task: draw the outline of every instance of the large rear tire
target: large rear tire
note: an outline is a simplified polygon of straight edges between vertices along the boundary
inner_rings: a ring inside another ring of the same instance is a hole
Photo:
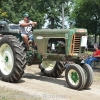
[[[85,63],[82,67],[84,70],[86,81],[84,88],[85,89],[89,88],[92,84],[93,83],[94,73],[93,75],[93,70],[90,65],[86,64]]]
[[[84,87],[85,83],[85,76],[83,68],[79,65],[75,64],[69,64],[71,65],[67,66],[65,73],[65,75],[66,81],[70,88],[80,90]]]
[[[53,77],[56,78],[60,76],[63,72],[65,68],[63,64],[63,63],[49,60],[45,60],[47,61],[43,61],[39,66],[39,68],[40,68],[42,73],[44,73],[42,74],[49,77]]]
[[[21,45],[21,44],[18,39],[14,36],[10,35],[5,35],[0,41],[0,70],[1,78],[3,81],[10,82],[18,82],[24,73],[24,71],[26,64],[26,54],[24,53],[24,49]]]

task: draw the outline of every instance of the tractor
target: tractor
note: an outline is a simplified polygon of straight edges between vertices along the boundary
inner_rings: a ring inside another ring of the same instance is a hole
[[[3,81],[14,83],[19,81],[22,77],[23,76],[26,65],[31,65],[38,64],[41,72],[44,76],[56,78],[59,77],[65,70],[65,79],[70,88],[78,90],[85,89],[89,88],[92,84],[93,82],[93,71],[91,67],[83,62],[83,58],[82,58],[85,53],[85,48],[87,41],[87,29],[82,28],[66,29],[38,29],[34,30],[34,42],[29,42],[30,46],[28,50],[25,45],[25,44],[22,39],[20,32],[20,30],[16,29],[12,29],[6,21],[0,21],[0,76]]]

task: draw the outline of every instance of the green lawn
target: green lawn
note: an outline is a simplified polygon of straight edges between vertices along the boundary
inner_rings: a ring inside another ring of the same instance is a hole
[[[94,52],[88,51],[84,53],[88,53],[89,55],[93,55],[91,54]]]

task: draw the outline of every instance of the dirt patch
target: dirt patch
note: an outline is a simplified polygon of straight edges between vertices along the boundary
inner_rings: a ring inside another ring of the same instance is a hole
[[[96,68],[95,70],[94,68],[94,84],[100,85],[100,68]]]
[[[18,91],[14,90],[4,87],[0,87],[0,100],[41,100],[41,98],[36,99],[36,97],[25,93],[25,92]]]
[[[35,96],[35,100],[41,100],[41,99],[44,100],[74,100],[72,99],[77,100],[99,100],[100,98],[100,69],[95,69],[94,72],[94,81],[91,87],[87,90],[81,90],[81,91],[70,89],[66,83],[65,79],[64,75],[65,77],[65,72],[63,72],[63,74],[58,78],[53,78],[42,76],[41,75],[40,70],[37,65],[33,66],[27,66],[27,68],[25,70],[25,74],[24,74],[22,79],[17,83],[5,83],[7,82],[0,81],[0,86],[5,88],[9,88],[12,92],[12,90],[15,91],[15,90],[20,92],[18,93],[22,93],[22,97],[23,96],[25,92],[25,95],[27,95],[31,96],[28,100],[31,100],[31,99],[32,96],[33,98],[32,100],[34,100],[34,98]],[[3,94],[8,95],[6,89],[2,94],[3,96]],[[14,92],[10,93],[11,96],[12,94]],[[20,100],[20,99],[14,99],[15,100]],[[27,99],[22,99],[21,99],[22,100],[25,100]],[[6,99],[9,100],[11,99]]]

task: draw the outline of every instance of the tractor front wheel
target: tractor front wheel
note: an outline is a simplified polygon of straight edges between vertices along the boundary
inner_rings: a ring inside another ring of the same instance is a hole
[[[93,82],[94,74],[93,75],[93,70],[90,65],[86,64],[85,63],[82,67],[84,71],[85,75],[86,81],[84,88],[85,89],[89,88],[91,86]]]
[[[75,64],[69,64],[71,65],[67,66],[65,73],[65,75],[66,81],[69,87],[73,89],[76,89],[81,90],[85,85],[86,81],[85,80],[85,76],[83,68],[79,65]]]

